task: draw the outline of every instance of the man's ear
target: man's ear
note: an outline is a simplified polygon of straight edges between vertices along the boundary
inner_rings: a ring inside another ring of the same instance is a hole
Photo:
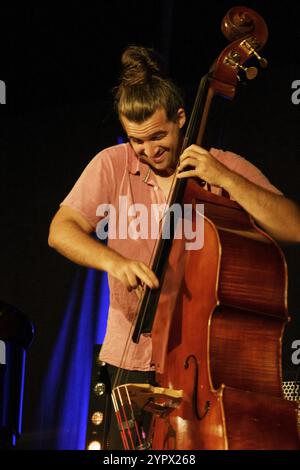
[[[177,112],[177,115],[179,128],[182,128],[184,125],[186,121],[186,114],[184,108],[179,108]]]

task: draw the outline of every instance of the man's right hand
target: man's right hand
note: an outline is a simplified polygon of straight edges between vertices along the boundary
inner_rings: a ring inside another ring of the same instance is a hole
[[[154,273],[145,263],[138,261],[131,260],[121,256],[118,256],[113,262],[111,267],[108,272],[114,277],[121,281],[130,293],[134,289],[138,290],[137,294],[141,293],[140,286],[145,285],[152,289],[159,288],[159,281]]]

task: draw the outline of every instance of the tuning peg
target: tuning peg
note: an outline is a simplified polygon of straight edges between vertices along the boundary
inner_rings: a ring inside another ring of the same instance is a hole
[[[255,56],[258,60],[261,67],[261,68],[265,69],[266,67],[267,69],[268,63],[266,59],[261,57],[254,49],[253,51],[252,51]]]
[[[237,64],[237,67],[244,72],[247,78],[247,79],[251,80],[255,78],[257,78],[256,77],[258,73],[258,69],[255,67],[254,66],[248,67],[243,66],[239,64]]]
[[[261,67],[262,68],[267,68],[268,64],[267,60],[259,55],[255,47],[257,44],[256,40],[254,38],[250,38],[247,40],[246,38],[243,42],[242,40],[241,46],[245,48],[246,48],[249,53],[254,55],[258,60]],[[251,43],[252,41],[252,45]]]
[[[257,68],[252,66],[250,67],[246,67],[240,64],[239,62],[240,58],[240,54],[235,51],[231,51],[231,52],[226,58],[227,64],[228,62],[231,66],[243,71],[248,79],[251,80],[255,78],[257,76],[258,72]]]

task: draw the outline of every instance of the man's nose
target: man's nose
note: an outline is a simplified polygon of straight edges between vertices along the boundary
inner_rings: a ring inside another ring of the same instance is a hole
[[[149,142],[145,142],[144,147],[145,145],[144,149],[145,155],[150,158],[157,156],[159,152],[159,148],[156,143]]]

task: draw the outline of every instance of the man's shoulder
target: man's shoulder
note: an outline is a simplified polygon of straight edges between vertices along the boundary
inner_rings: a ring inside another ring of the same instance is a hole
[[[222,163],[229,168],[235,171],[236,170],[241,166],[243,170],[244,166],[247,166],[252,165],[251,163],[242,156],[232,151],[212,147],[211,149],[210,147],[210,153]]]
[[[89,165],[97,172],[105,173],[109,172],[109,173],[114,175],[117,179],[122,178],[125,172],[131,172],[135,170],[138,166],[138,158],[134,151],[129,143],[123,143],[108,147],[100,151],[91,161]]]
[[[114,163],[120,164],[122,159],[125,163],[130,155],[132,150],[129,144],[127,143],[123,143],[121,144],[117,144],[106,148],[100,151],[95,157],[96,159],[100,159],[110,161]]]
[[[211,147],[209,151],[215,157],[221,160],[223,159],[226,160],[234,160],[239,159],[237,160],[244,159],[242,156],[234,152],[227,150],[226,150],[219,148]]]

